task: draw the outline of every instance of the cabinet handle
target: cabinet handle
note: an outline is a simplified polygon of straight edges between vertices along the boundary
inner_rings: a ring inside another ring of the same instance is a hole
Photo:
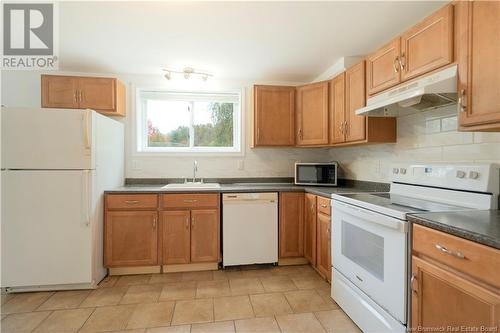
[[[460,92],[458,100],[459,111],[461,112],[465,112],[466,110],[466,106],[464,102],[466,97],[465,92],[466,94],[466,90],[464,89],[463,88]]]
[[[329,207],[325,204],[320,204],[320,207],[322,208],[326,208]]]
[[[418,289],[414,287],[414,282],[417,281],[416,274],[417,273],[412,273],[410,281],[410,287],[412,291],[412,292],[417,293],[418,291]]]
[[[346,121],[344,121],[344,135],[345,135],[347,136],[348,132],[347,134],[348,130],[348,125]]]
[[[156,225],[157,219],[155,216],[153,219],[153,223],[152,228],[155,229],[156,229]]]
[[[401,70],[405,70],[406,64],[406,59],[404,51],[401,55],[402,56],[398,59],[399,65],[400,63]]]
[[[126,200],[125,203],[128,204],[132,205],[137,204],[140,202],[137,200]]]
[[[186,199],[184,200],[183,201],[183,202],[188,203],[193,203],[199,201],[196,199]]]
[[[343,122],[342,122],[339,127],[340,127],[340,131],[343,135],[344,133]]]
[[[74,102],[78,102],[78,90],[75,90],[74,95]]]
[[[79,92],[79,99],[81,103],[83,100],[83,92],[81,89]]]
[[[450,250],[443,246],[439,244],[435,244],[435,248],[441,252],[448,255],[455,257],[459,259],[465,259],[465,255],[463,253],[459,252],[455,252]]]
[[[193,218],[195,217],[191,218],[191,225],[193,229],[195,225],[195,218]]]
[[[394,61],[393,64],[393,68],[395,73],[398,73],[399,71],[399,67],[398,67],[400,60],[399,61],[399,56],[397,56]]]
[[[189,229],[189,220],[190,220],[188,216],[186,219],[186,221],[185,225],[186,229]]]
[[[302,129],[299,129],[298,134],[300,140],[304,139],[303,138]]]

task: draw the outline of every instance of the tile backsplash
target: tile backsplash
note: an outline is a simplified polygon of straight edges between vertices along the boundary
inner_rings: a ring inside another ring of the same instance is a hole
[[[346,178],[364,180],[384,182],[390,181],[389,172],[391,162],[492,162],[500,163],[500,133],[472,132],[458,132],[456,105],[446,107],[397,118],[398,126],[397,143],[357,147],[333,148],[329,151],[332,159],[341,162],[342,176]]]

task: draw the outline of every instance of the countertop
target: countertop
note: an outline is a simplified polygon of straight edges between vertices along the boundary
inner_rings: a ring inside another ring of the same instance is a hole
[[[380,189],[374,187],[358,186],[323,187],[319,186],[315,187],[311,186],[301,186],[288,183],[243,183],[239,184],[221,184],[221,188],[201,189],[191,189],[165,188],[161,185],[129,185],[110,190],[105,191],[105,193],[185,193],[194,193],[205,192],[210,193],[265,192],[305,192],[331,198],[332,194],[341,193],[375,192]]]
[[[453,235],[485,245],[500,249],[500,210],[468,210],[466,211],[445,212],[437,213],[421,213],[408,215],[408,220],[413,223],[419,224],[425,226]]]

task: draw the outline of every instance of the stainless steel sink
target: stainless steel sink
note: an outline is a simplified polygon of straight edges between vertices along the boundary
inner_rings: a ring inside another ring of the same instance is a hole
[[[192,182],[188,182],[184,183],[176,183],[168,184],[162,187],[162,188],[169,189],[216,189],[220,188],[220,184],[218,183],[212,183]]]

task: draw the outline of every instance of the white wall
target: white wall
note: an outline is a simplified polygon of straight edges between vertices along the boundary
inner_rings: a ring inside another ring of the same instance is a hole
[[[397,143],[346,148],[330,148],[330,159],[340,161],[345,177],[350,179],[389,182],[390,163],[398,161],[411,162],[490,162],[500,163],[500,133],[462,132],[457,131],[457,114],[455,105],[435,110],[397,118]]]
[[[227,82],[220,82],[214,79],[204,83],[198,82],[186,84],[184,80],[173,82],[168,82],[159,74],[158,76],[146,75],[107,75],[118,78],[127,85],[127,114],[126,118],[115,118],[126,125],[126,177],[135,178],[191,177],[192,164],[195,159],[199,162],[199,169],[198,176],[203,177],[289,177],[293,176],[293,162],[298,161],[327,161],[330,157],[327,149],[273,149],[269,148],[250,149],[252,98],[252,83],[235,81]],[[244,94],[244,105],[242,105],[242,113],[244,134],[243,143],[243,154],[239,156],[184,156],[180,155],[168,156],[146,156],[135,153],[136,142],[134,136],[134,117],[135,113],[134,98],[136,88],[202,90],[242,90]],[[28,71],[3,71],[2,76],[2,104],[8,107],[40,107],[40,72]],[[259,84],[302,84],[295,82],[259,82]],[[61,74],[70,74],[93,75],[88,73],[66,73]],[[242,163],[244,168],[240,171],[237,166]],[[107,76],[100,73],[98,76]]]

